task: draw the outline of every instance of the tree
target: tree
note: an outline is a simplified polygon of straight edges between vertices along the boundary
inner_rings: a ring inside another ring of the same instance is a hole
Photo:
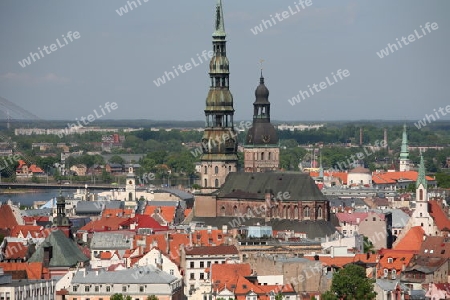
[[[350,264],[341,269],[333,275],[331,290],[324,294],[323,300],[328,300],[338,299],[347,300],[358,300],[362,299],[371,300],[375,299],[376,293],[373,289],[374,280],[367,278],[363,267],[354,264]]]
[[[369,237],[364,236],[364,242],[363,240],[364,246],[364,253],[370,253],[374,254],[375,252],[375,248],[373,244],[368,238]]]
[[[117,155],[113,155],[109,160],[109,163],[121,164],[122,166],[125,162],[125,161],[121,156]]]
[[[147,297],[147,300],[159,300],[157,296],[153,295],[151,295]]]

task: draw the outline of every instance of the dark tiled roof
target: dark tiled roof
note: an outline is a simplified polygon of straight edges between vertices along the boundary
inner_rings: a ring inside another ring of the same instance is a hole
[[[276,196],[280,193],[288,192],[290,196],[286,201],[296,201],[300,200],[311,201],[327,201],[327,199],[318,188],[309,174],[303,173],[274,172],[256,173],[229,173],[224,184],[217,194],[217,198],[240,198],[264,200],[266,190],[271,190],[272,194]]]

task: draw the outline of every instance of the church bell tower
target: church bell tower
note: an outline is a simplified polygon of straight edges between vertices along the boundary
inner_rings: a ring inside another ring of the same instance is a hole
[[[226,36],[223,16],[222,1],[218,0],[216,7],[215,18],[215,30],[213,34],[213,49],[214,55],[211,59],[209,67],[210,83],[210,87],[206,101],[206,107],[204,111],[206,118],[205,128],[202,140],[201,173],[201,177],[202,193],[208,193],[213,192],[219,188],[224,182],[227,175],[231,172],[236,172],[238,159],[237,152],[237,133],[234,128],[233,123],[234,110],[233,103],[233,97],[229,89],[229,63],[226,53]]]

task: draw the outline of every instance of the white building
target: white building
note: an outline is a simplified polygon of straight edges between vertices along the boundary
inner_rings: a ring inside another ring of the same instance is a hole
[[[56,280],[26,280],[28,279],[14,280],[12,279],[12,275],[4,274],[3,268],[0,268],[0,299],[21,300],[51,300],[55,299],[54,297]]]
[[[139,260],[136,265],[140,267],[144,267],[150,265],[158,269],[176,277],[180,279],[182,278],[180,271],[176,263],[168,256],[156,247],[154,247]]]

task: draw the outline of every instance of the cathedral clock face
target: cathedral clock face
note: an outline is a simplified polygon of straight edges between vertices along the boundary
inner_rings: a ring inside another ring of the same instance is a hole
[[[270,136],[268,135],[262,135],[262,141],[265,143],[269,143],[270,141]]]

